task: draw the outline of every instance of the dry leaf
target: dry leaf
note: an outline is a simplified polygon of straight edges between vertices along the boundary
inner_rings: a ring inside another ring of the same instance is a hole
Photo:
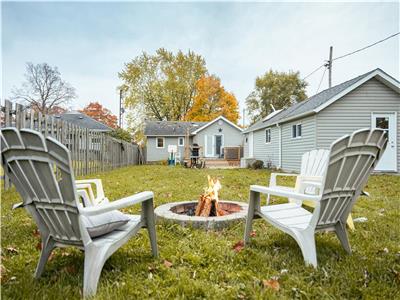
[[[166,260],[164,260],[164,266],[168,268],[169,268],[173,265],[170,261]]]
[[[38,242],[36,246],[36,249],[40,251],[41,249],[42,251],[42,243],[40,242]]]
[[[40,237],[40,233],[38,229],[36,229],[33,231],[33,235],[36,237]]]
[[[11,246],[7,247],[6,250],[12,254],[17,254],[18,252],[19,251],[15,248]]]
[[[256,231],[253,230],[250,234],[251,237],[255,237],[256,235]]]
[[[280,285],[278,281],[279,280],[274,279],[270,279],[268,280],[263,280],[263,284],[265,286],[263,287],[270,288],[275,291],[279,291],[280,289]]]
[[[243,240],[238,241],[235,245],[234,243],[233,249],[235,252],[239,252],[244,248],[244,244]]]

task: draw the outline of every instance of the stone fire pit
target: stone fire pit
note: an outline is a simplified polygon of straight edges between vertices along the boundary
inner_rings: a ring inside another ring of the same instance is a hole
[[[195,216],[195,212],[198,201],[192,201],[174,202],[162,205],[156,208],[155,213],[159,222],[180,224],[182,226],[191,226],[195,228],[210,229],[221,229],[227,227],[233,223],[243,221],[247,214],[247,209],[248,205],[246,203],[233,201],[219,200],[219,207],[229,213],[223,216],[213,217],[205,217]]]

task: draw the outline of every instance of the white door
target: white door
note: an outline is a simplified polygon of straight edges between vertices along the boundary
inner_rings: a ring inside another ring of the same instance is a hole
[[[396,138],[396,113],[372,113],[372,128],[380,128],[385,129],[388,133],[388,143],[386,149],[381,158],[375,169],[375,170],[380,171],[392,171],[397,172],[397,155],[396,151],[397,147],[396,148],[397,143]]]
[[[249,154],[249,158],[253,158],[254,156],[254,149],[253,136],[253,132],[250,132],[248,138],[248,144]]]
[[[213,154],[214,140],[212,135],[205,135],[205,149],[204,153],[205,157],[213,157]]]

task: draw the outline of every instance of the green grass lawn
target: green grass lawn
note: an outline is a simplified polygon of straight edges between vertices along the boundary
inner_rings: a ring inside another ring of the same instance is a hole
[[[146,298],[163,299],[275,299],[298,298],[337,299],[342,298],[389,299],[400,298],[400,176],[371,176],[366,189],[371,194],[370,198],[361,197],[353,210],[353,217],[368,217],[368,222],[356,224],[356,231],[348,234],[354,254],[348,256],[333,233],[317,234],[318,269],[305,266],[300,250],[294,240],[289,236],[260,220],[254,221],[255,236],[250,245],[239,252],[233,251],[233,245],[242,239],[244,224],[240,223],[222,231],[210,232],[172,225],[157,225],[158,241],[160,255],[158,259],[152,259],[147,232],[143,230],[112,256],[105,265],[100,280],[96,299],[142,299]],[[37,247],[39,239],[35,233],[36,226],[24,209],[12,211],[11,205],[21,200],[13,189],[2,194],[1,205],[2,260],[1,295],[3,299],[71,299],[81,297],[83,270],[83,253],[76,249],[57,249],[46,267],[43,277],[37,281],[32,278],[39,255]],[[145,190],[155,191],[155,206],[172,201],[196,199],[207,182],[206,175],[219,176],[223,186],[221,197],[225,199],[247,201],[249,184],[267,184],[270,172],[263,170],[234,169],[230,170],[197,170],[159,166],[135,166],[89,176],[102,179],[107,196],[112,200]],[[263,281],[273,278],[279,282],[280,291],[264,286]],[[141,208],[137,206],[126,211],[136,213]]]

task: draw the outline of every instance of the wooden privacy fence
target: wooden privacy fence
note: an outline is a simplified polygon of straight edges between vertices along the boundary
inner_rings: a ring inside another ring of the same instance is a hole
[[[1,109],[1,127],[29,128],[40,132],[46,136],[53,137],[65,145],[70,151],[75,176],[86,175],[125,166],[138,164],[143,162],[143,157],[142,152],[137,145],[124,141],[113,138],[108,133],[80,127],[72,123],[63,121],[57,117],[41,114],[19,104],[15,104],[15,109],[13,109],[13,103],[6,100],[4,105]],[[4,177],[4,188],[7,189],[10,185],[8,178]]]

